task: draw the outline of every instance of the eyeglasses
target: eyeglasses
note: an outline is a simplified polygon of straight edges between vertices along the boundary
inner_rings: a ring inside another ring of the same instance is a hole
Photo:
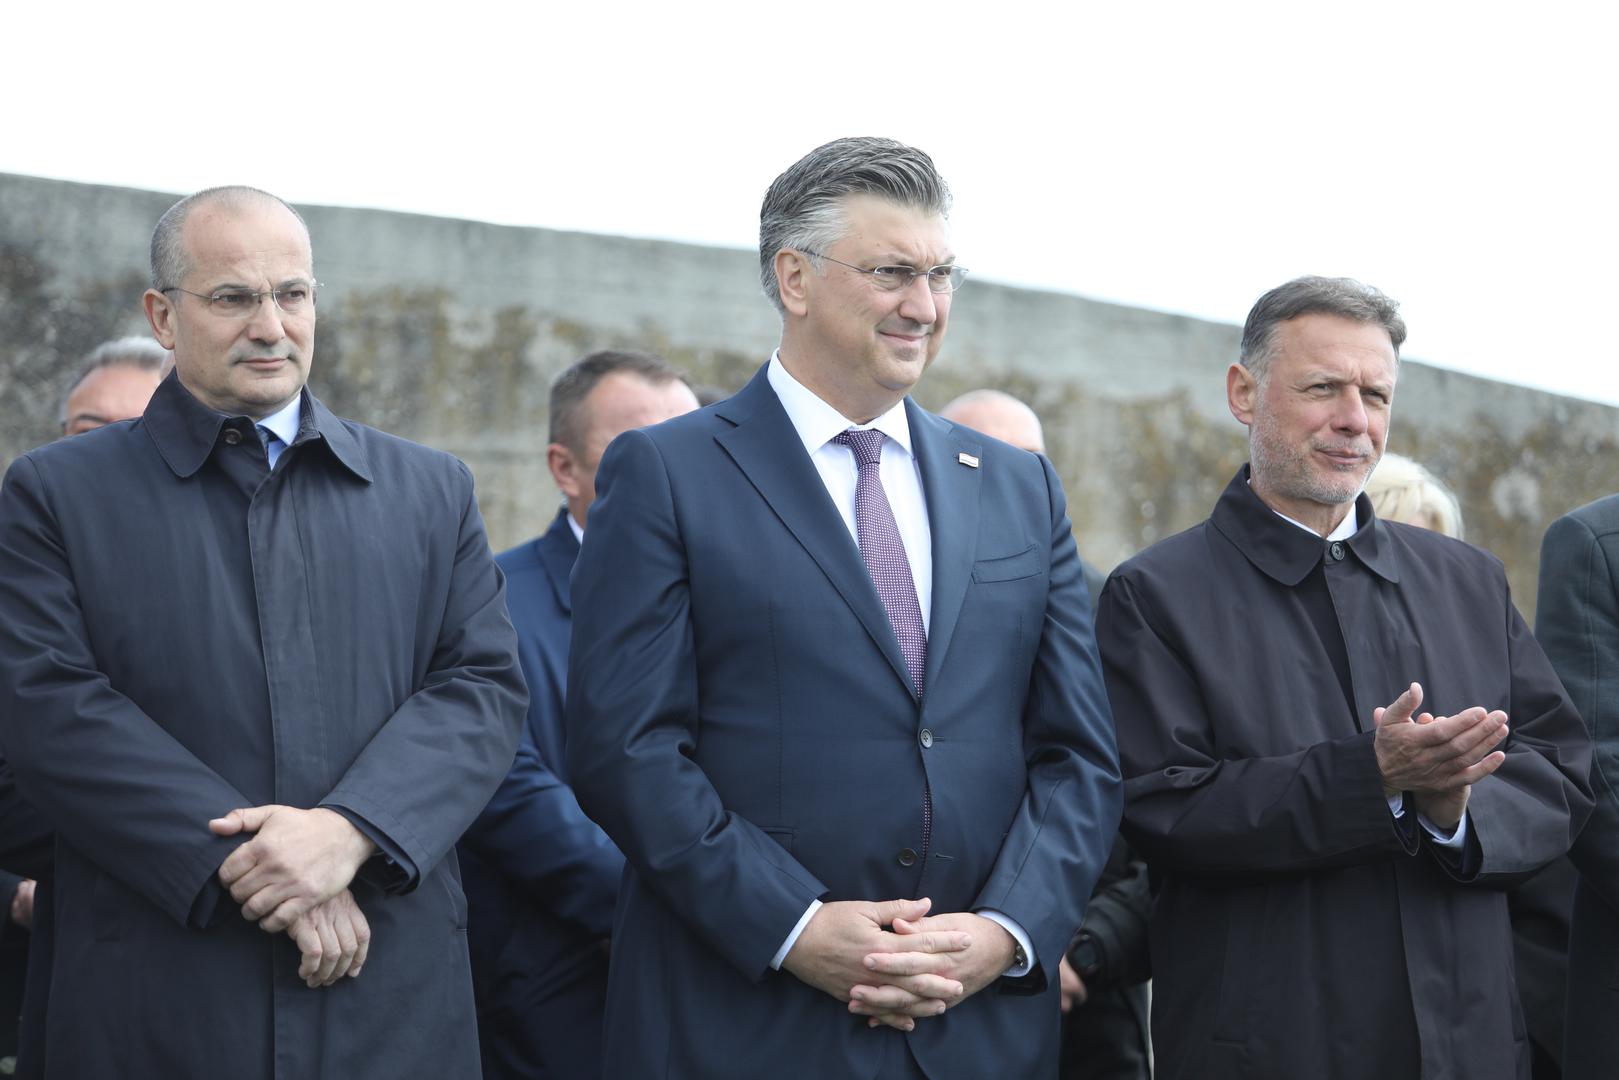
[[[250,318],[258,311],[261,300],[268,296],[282,314],[293,316],[307,315],[315,309],[317,282],[286,284],[275,289],[260,292],[244,289],[220,289],[208,294],[199,293],[176,286],[166,287],[157,291],[165,293],[178,291],[207,301],[211,313],[229,318]]]
[[[824,254],[806,249],[799,249],[805,254],[824,259],[869,276],[881,288],[887,291],[899,291],[907,288],[920,276],[925,277],[930,290],[935,293],[950,293],[961,287],[968,271],[965,267],[942,264],[923,270],[906,265],[884,265],[869,269],[841,261]]]

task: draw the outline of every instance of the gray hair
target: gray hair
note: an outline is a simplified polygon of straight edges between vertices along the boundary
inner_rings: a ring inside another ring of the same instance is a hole
[[[1375,288],[1350,278],[1303,276],[1266,292],[1249,311],[1242,335],[1239,360],[1262,384],[1274,354],[1274,336],[1279,324],[1310,314],[1330,314],[1363,323],[1380,325],[1388,334],[1398,362],[1400,348],[1406,337],[1406,326],[1398,311],[1398,303]]]
[[[142,336],[131,336],[105,342],[98,346],[88,355],[78,375],[62,397],[59,413],[59,423],[65,428],[68,421],[68,402],[74,392],[88,377],[105,368],[125,366],[154,373],[161,379],[172,368],[173,354],[151,338]]]
[[[565,370],[554,382],[550,390],[548,442],[564,445],[576,454],[582,452],[589,421],[585,414],[584,403],[593,389],[608,375],[619,373],[633,374],[656,386],[662,386],[675,381],[685,382],[684,377],[663,359],[652,353],[628,350],[601,350],[587,355]]]
[[[190,270],[189,254],[182,237],[183,227],[192,210],[217,201],[236,208],[254,201],[269,201],[279,204],[290,212],[308,234],[307,223],[292,205],[272,194],[245,185],[231,185],[206,189],[180,200],[163,214],[153,231],[150,249],[151,288],[159,291],[178,286]]]
[[[947,218],[951,203],[950,190],[927,153],[890,139],[857,137],[834,140],[812,151],[776,178],[765,195],[760,214],[760,273],[763,292],[780,313],[785,315],[774,265],[776,253],[784,249],[821,253],[841,238],[846,227],[844,199],[851,194],[870,194]],[[812,255],[812,262],[819,271],[822,262]]]

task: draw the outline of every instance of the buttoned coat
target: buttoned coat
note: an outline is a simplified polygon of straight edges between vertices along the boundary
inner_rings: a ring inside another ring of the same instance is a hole
[[[1428,531],[1376,519],[1364,495],[1357,500],[1358,532],[1330,544],[1277,516],[1250,490],[1246,465],[1230,483],[1209,520],[1130,559],[1112,574],[1100,602],[1098,633],[1126,782],[1125,834],[1143,855],[1157,882],[1151,929],[1156,1075],[1168,1080],[1309,1076],[1313,1080],[1528,1080],[1528,1051],[1515,988],[1504,890],[1565,851],[1590,809],[1590,741],[1551,666],[1512,605],[1501,563],[1488,553]],[[1505,764],[1471,790],[1468,847],[1459,856],[1437,846],[1409,812],[1397,824],[1385,797],[1374,748],[1373,709],[1392,703],[1413,680],[1424,688],[1423,709],[1443,716],[1478,705],[1509,716]]]
[[[49,1010],[48,1055],[52,1077],[162,1076],[255,1078],[471,1076],[478,1070],[461,888],[451,847],[510,766],[525,700],[502,593],[465,466],[448,456],[337,418],[305,390],[300,431],[272,473],[251,422],[206,410],[172,376],[160,385],[143,417],[30,451],[12,463],[0,494],[0,736],[24,794],[58,831],[55,969]],[[330,807],[365,823],[395,864],[373,858],[351,888],[375,935],[362,975],[314,990],[297,980],[298,952],[290,939],[245,922],[214,874],[243,838],[213,837],[206,823],[229,809],[270,803]]]
[[[871,1078],[900,1037],[933,1080],[1055,1075],[1058,1031],[1057,967],[1112,844],[1119,804],[1115,750],[1089,624],[1089,607],[1061,488],[1048,462],[905,405],[932,532],[933,595],[922,702],[917,701],[896,637],[857,547],[763,370],[733,399],[618,439],[603,457],[586,540],[573,578],[574,629],[568,690],[568,758],[576,794],[629,860],[615,928],[608,1006],[607,1076],[653,1078]],[[908,1036],[869,1028],[842,1003],[770,965],[812,900],[880,900],[927,896],[939,912],[998,909],[1029,932],[1039,967],[1020,987],[1003,978]]]
[[[1591,774],[1596,804],[1570,855],[1579,872],[1568,942],[1568,1000],[1564,1039],[1563,1075],[1570,1080],[1606,1080],[1614,1075],[1619,1056],[1619,868],[1619,496],[1606,497],[1555,520],[1543,540],[1536,626],[1538,635],[1594,738],[1595,751]]]

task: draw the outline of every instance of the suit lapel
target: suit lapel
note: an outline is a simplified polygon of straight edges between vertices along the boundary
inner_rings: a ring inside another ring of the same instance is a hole
[[[936,686],[943,662],[950,646],[971,574],[978,531],[980,485],[982,469],[962,464],[958,456],[964,452],[978,459],[982,454],[982,441],[968,431],[926,412],[907,398],[906,407],[927,504],[933,552],[933,590],[925,672],[926,686]]]
[[[567,518],[568,511],[563,509],[550,528],[537,540],[537,553],[551,583],[561,610],[567,614],[571,614],[571,572],[579,551],[579,544],[573,534]]]
[[[718,408],[718,415],[737,426],[717,434],[716,439],[845,600],[909,691],[910,679],[898,642],[856,545],[762,370],[741,391]]]

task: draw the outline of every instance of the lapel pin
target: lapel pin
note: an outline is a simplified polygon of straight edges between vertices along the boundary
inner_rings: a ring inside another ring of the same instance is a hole
[[[957,459],[959,463],[970,468],[979,468],[980,464],[979,458],[973,455],[964,452],[960,452]]]

